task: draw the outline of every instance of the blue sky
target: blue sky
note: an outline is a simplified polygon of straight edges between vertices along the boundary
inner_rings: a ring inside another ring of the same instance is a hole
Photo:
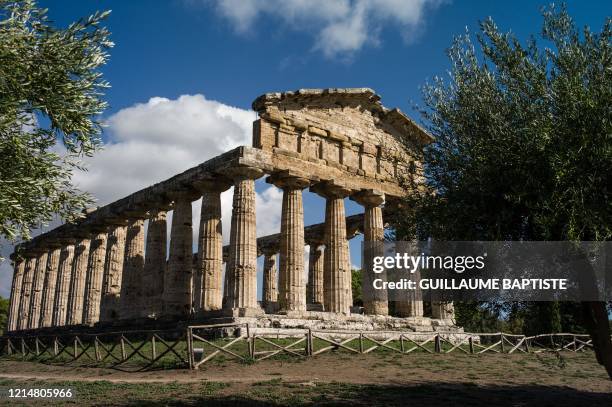
[[[254,117],[249,105],[257,96],[265,92],[324,87],[371,87],[381,94],[384,106],[398,108],[419,120],[411,105],[420,101],[419,88],[429,77],[444,75],[449,66],[445,53],[454,35],[465,33],[466,26],[474,34],[479,20],[492,16],[502,30],[513,30],[522,40],[541,29],[539,9],[543,2],[531,1],[356,0],[214,0],[122,1],[106,0],[71,1],[45,0],[40,5],[48,8],[54,25],[64,27],[77,18],[87,16],[97,10],[113,10],[106,23],[116,45],[103,72],[112,87],[105,96],[111,106],[103,116],[109,125],[105,133],[106,150],[89,163],[90,172],[75,176],[76,183],[99,198],[99,204],[104,204],[179,172],[236,145],[249,143],[250,124]],[[259,235],[278,231],[281,194],[262,182],[257,182]],[[612,8],[606,1],[569,1],[567,7],[580,26],[587,25],[598,31]],[[306,224],[321,222],[323,218],[323,200],[311,194],[304,194]],[[0,267],[0,295],[7,296],[11,272],[4,263]],[[359,238],[351,243],[352,263],[359,265]],[[226,196],[224,216],[225,235],[229,230],[229,207],[231,196]],[[347,201],[347,214],[361,212],[360,206]],[[199,209],[194,205],[195,218]]]
[[[77,18],[101,9],[112,9],[108,23],[115,45],[110,62],[104,71],[113,86],[107,97],[111,106],[109,113],[155,96],[174,98],[182,94],[203,93],[208,98],[247,109],[258,94],[276,90],[288,90],[304,87],[371,87],[381,94],[386,105],[399,107],[409,112],[412,100],[419,101],[418,87],[429,77],[444,73],[448,66],[444,51],[449,45],[454,35],[463,33],[466,26],[475,33],[478,21],[491,15],[502,29],[511,29],[524,39],[530,33],[539,31],[541,24],[539,8],[545,2],[535,1],[475,1],[431,2],[439,5],[426,7],[416,32],[408,43],[402,39],[401,28],[383,21],[378,45],[366,45],[354,53],[347,63],[346,56],[326,57],[314,48],[316,28],[302,27],[314,23],[295,26],[271,14],[261,14],[246,32],[237,32],[236,23],[222,16],[214,1],[199,0],[59,1],[41,1],[57,25],[65,25]],[[612,8],[611,3],[604,1],[570,1],[567,8],[579,24],[599,28]]]

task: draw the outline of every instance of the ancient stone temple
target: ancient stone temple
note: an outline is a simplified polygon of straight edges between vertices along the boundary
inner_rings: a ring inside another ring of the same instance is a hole
[[[410,327],[416,330],[427,330],[439,326],[453,327],[453,304],[435,302],[426,308],[420,300],[390,305],[384,293],[365,302],[363,308],[353,307],[348,240],[362,232],[366,241],[383,240],[385,217],[398,199],[408,193],[397,180],[401,175],[420,181],[422,147],[433,139],[398,109],[386,109],[372,89],[353,89],[311,89],[261,95],[252,104],[259,117],[253,124],[252,146],[242,146],[117,201],[88,212],[83,219],[59,227],[17,246],[12,258],[14,269],[8,324],[9,331],[129,326],[151,324],[208,323],[243,320],[262,326],[286,327],[304,326],[377,329]],[[280,232],[257,238],[255,181],[263,177],[283,192]],[[304,225],[303,193],[315,193],[325,199],[324,224]],[[231,225],[221,225],[221,193],[233,187]],[[363,215],[345,216],[346,197],[363,206]],[[203,198],[200,224],[192,223],[192,202]],[[258,301],[258,272],[263,274],[262,297]],[[309,262],[305,266],[304,247],[310,246]],[[258,270],[258,256],[264,256],[263,270]],[[167,212],[173,212],[171,225],[166,222]],[[230,244],[223,248],[223,235]],[[424,308],[432,315],[424,316]]]

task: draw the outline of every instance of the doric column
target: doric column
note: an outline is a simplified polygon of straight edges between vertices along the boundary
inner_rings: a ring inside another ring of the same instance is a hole
[[[325,227],[324,277],[324,311],[349,314],[352,304],[351,277],[351,268],[349,262],[349,250],[346,232],[346,224],[344,204],[344,198],[350,194],[350,190],[338,184],[328,182],[319,184],[311,188],[312,191],[326,198]]]
[[[30,306],[30,301],[32,290],[32,284],[35,272],[37,255],[34,251],[27,251],[24,255],[25,260],[24,273],[22,284],[22,294],[19,303],[19,308],[17,326],[18,331],[28,329],[28,325]]]
[[[75,247],[72,268],[67,310],[66,325],[78,325],[82,323],[83,309],[88,260],[89,256],[90,240],[89,236],[85,237],[81,237]]]
[[[88,261],[88,271],[86,280],[83,313],[83,319],[82,323],[90,326],[99,321],[100,313],[100,303],[101,299],[102,283],[105,265],[106,250],[107,242],[107,226],[97,226],[94,231],[91,242]]]
[[[18,324],[18,330],[23,330],[28,329],[28,325],[30,306],[30,300],[32,288],[32,284],[36,266],[37,254],[29,251],[24,254],[26,264],[25,264],[23,281],[22,286],[22,294],[19,305]]]
[[[308,279],[307,288],[307,302],[310,304],[324,305],[324,252],[322,242],[310,242]]]
[[[66,325],[66,321],[68,305],[68,298],[71,284],[73,263],[74,257],[76,240],[72,238],[63,238],[61,241],[62,246],[60,254],[56,287],[53,309],[52,326],[62,326]]]
[[[255,184],[254,180],[262,175],[262,171],[258,169],[249,167],[239,167],[231,169],[234,182],[234,189],[229,252],[226,270],[228,287],[226,296],[223,302],[223,308],[234,314],[243,315],[263,313],[257,302],[256,276],[257,270],[256,212],[255,207]]]
[[[222,286],[223,258],[223,244],[221,216],[222,212],[220,194],[231,186],[231,181],[220,177],[210,180],[200,180],[194,183],[195,187],[202,191],[202,200],[198,241],[198,252],[196,268],[196,273],[194,277],[194,288],[200,292],[195,292],[196,303],[194,307],[198,310],[207,311],[220,310],[222,306],[223,295]]]
[[[281,311],[306,311],[306,286],[304,276],[304,216],[302,196],[302,190],[309,185],[309,180],[287,172],[271,175],[267,180],[283,190],[281,221],[279,263],[279,307]]]
[[[193,245],[192,214],[192,201],[197,197],[192,191],[186,190],[172,192],[171,196],[174,201],[167,271],[164,280],[163,303],[163,314],[169,316],[189,316],[192,311],[192,287]]]
[[[156,317],[160,315],[162,311],[162,297],[164,286],[164,280],[166,269],[167,247],[167,206],[162,207],[151,211],[148,221],[148,226],[146,240],[146,252],[142,282],[143,284],[143,317]]]
[[[435,301],[431,303],[432,309],[432,318],[437,319],[446,320],[454,322],[455,318],[454,304],[451,302],[443,302]]]
[[[45,274],[47,266],[48,252],[47,248],[40,248],[38,253],[32,284],[29,312],[28,329],[35,329],[39,327],[41,306],[42,304],[42,297],[45,278]]]
[[[13,268],[14,270],[11,288],[10,300],[7,325],[8,332],[17,330],[18,326],[19,310],[19,305],[22,293],[22,286],[26,261],[24,258],[14,253],[11,257],[13,261]]]
[[[373,288],[373,282],[376,277],[385,280],[385,276],[382,274],[375,275],[372,270],[373,266],[373,258],[384,254],[383,242],[384,240],[384,225],[381,205],[384,201],[384,193],[374,190],[362,190],[352,196],[351,199],[364,206],[364,266],[361,271],[364,309],[366,314],[377,315],[388,315],[388,294],[386,290],[377,290]]]
[[[409,292],[404,295],[404,298],[401,297],[401,294],[397,295],[402,299],[395,301],[395,315],[399,317],[423,317],[423,302],[421,298],[413,292]]]
[[[119,318],[123,320],[141,317],[142,290],[142,278],[144,266],[144,236],[145,232],[144,227],[144,213],[130,213],[126,233],[125,247],[119,309]]]
[[[277,280],[277,258],[276,253],[264,253],[263,274],[263,283],[262,298],[265,308],[269,309],[272,305],[278,301]]]
[[[100,322],[116,321],[119,317],[119,308],[125,249],[125,241],[127,228],[124,224],[128,221],[117,220],[108,233],[104,272],[102,282],[102,287],[100,309]]]
[[[52,326],[53,311],[56,289],[61,249],[61,246],[57,241],[49,244],[50,249],[48,255],[43,292],[42,299],[42,305],[39,326],[42,327],[48,327]]]

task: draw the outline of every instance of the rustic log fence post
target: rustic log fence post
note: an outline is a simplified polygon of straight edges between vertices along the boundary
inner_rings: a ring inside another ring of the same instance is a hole
[[[312,332],[310,328],[309,328],[307,332],[308,354],[307,352],[308,356],[312,356],[313,354],[313,343]]]
[[[441,346],[440,335],[438,332],[435,337],[435,351],[436,353],[440,353],[441,351]]]
[[[122,334],[120,338],[120,342],[122,357],[122,361],[125,361],[127,357],[126,352],[124,339],[123,334]]]

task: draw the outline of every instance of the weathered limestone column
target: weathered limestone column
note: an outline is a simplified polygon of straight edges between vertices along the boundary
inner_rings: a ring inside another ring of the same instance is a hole
[[[72,276],[72,272],[76,240],[71,238],[64,238],[61,240],[62,246],[59,260],[58,273],[55,294],[53,309],[52,326],[62,326],[66,325],[66,321],[68,305],[68,299]]]
[[[423,299],[422,290],[417,286],[422,274],[419,268],[417,270],[405,277],[417,284],[416,289],[412,290],[401,290],[398,292],[394,293],[394,315],[398,317],[422,317],[424,314]],[[408,253],[411,255],[419,255],[422,253],[422,249],[416,240],[412,244],[396,243],[396,251]]]
[[[395,302],[395,312],[398,317],[422,317],[424,313],[423,306],[423,301],[413,292],[409,293],[406,293],[406,298]]]
[[[8,314],[7,329],[9,331],[14,331],[18,329],[19,306],[22,293],[22,286],[26,261],[24,258],[13,253],[10,258],[13,262],[13,268],[14,270],[11,289],[9,310]]]
[[[278,301],[280,311],[306,311],[306,287],[304,276],[304,216],[302,196],[302,190],[309,185],[309,180],[289,173],[280,173],[269,177],[267,181],[283,189],[283,195],[281,221],[279,263],[279,292]]]
[[[123,222],[118,220],[108,233],[104,273],[103,277],[100,310],[100,322],[116,321],[119,317],[119,311],[121,287],[123,272],[126,233],[127,229]]]
[[[245,316],[261,314],[263,312],[257,302],[256,276],[257,270],[257,246],[256,235],[255,186],[254,180],[262,175],[262,171],[256,168],[248,167],[239,167],[231,169],[234,181],[234,189],[229,252],[226,270],[227,294],[223,302],[223,308],[233,315]]]
[[[164,286],[164,278],[166,270],[167,244],[167,203],[163,208],[159,208],[151,211],[148,221],[148,226],[146,240],[146,252],[142,282],[143,284],[143,316],[153,318],[159,316],[162,311],[162,297]]]
[[[384,255],[384,249],[382,243],[384,240],[384,225],[381,205],[384,201],[384,193],[374,190],[362,190],[351,197],[351,199],[364,206],[364,266],[362,272],[362,283],[364,310],[366,314],[375,315],[389,315],[388,302],[388,294],[386,290],[377,290],[373,288],[373,282],[376,277],[385,280],[385,274],[374,274],[372,270],[373,262],[373,257]]]
[[[164,280],[163,303],[163,314],[167,316],[181,316],[186,317],[192,314],[192,281],[193,275],[192,271],[193,255],[192,243],[193,238],[192,221],[192,200],[196,198],[192,190],[175,191],[171,196],[174,200],[174,207],[172,219],[170,243],[167,271]]]
[[[28,325],[28,329],[35,329],[39,327],[41,306],[42,304],[42,298],[48,255],[48,250],[45,248],[38,249],[38,254],[33,278],[30,301]]]
[[[431,303],[432,307],[432,317],[435,319],[448,320],[454,322],[455,318],[454,304],[451,302],[443,302],[435,301]]]
[[[232,185],[228,180],[219,178],[214,180],[196,182],[195,186],[202,191],[202,201],[198,240],[198,252],[194,287],[199,286],[201,291],[195,293],[195,298],[201,301],[195,304],[196,309],[204,311],[220,310],[222,306],[223,295],[222,286],[223,250],[221,211],[221,201],[220,194]]]
[[[56,290],[57,280],[61,250],[61,246],[57,241],[49,244],[50,249],[48,255],[43,292],[42,299],[42,305],[39,326],[42,327],[48,327],[52,326],[53,310]]]
[[[344,204],[344,198],[350,194],[350,190],[340,185],[327,182],[313,186],[310,190],[326,198],[325,229],[324,276],[324,307],[326,312],[332,312],[350,314],[350,308],[352,304],[351,279],[351,268],[349,262],[349,250],[346,232],[346,224]]]
[[[107,240],[107,226],[100,226],[95,229],[92,237],[87,267],[88,271],[86,281],[82,323],[91,326],[99,321],[100,313],[100,306],[102,285],[105,263]]]
[[[90,241],[90,237],[82,237],[75,246],[68,300],[66,320],[66,325],[78,325],[82,323],[86,276],[87,274],[87,267],[89,255]]]
[[[30,305],[30,301],[33,279],[36,266],[37,254],[33,252],[29,251],[24,254],[25,260],[24,276],[22,286],[22,294],[19,305],[18,324],[18,330],[23,330],[28,329],[28,325]]]
[[[119,303],[119,319],[130,319],[140,317],[141,313],[142,291],[142,278],[144,266],[144,213],[131,213],[128,222],[126,233],[125,247],[121,288]]]
[[[271,308],[278,301],[277,280],[277,262],[276,253],[264,253],[263,274],[263,281],[262,300],[267,310]]]
[[[308,279],[307,288],[307,302],[310,304],[315,304],[323,306],[324,302],[324,250],[322,246],[322,241],[320,242],[310,242]]]

